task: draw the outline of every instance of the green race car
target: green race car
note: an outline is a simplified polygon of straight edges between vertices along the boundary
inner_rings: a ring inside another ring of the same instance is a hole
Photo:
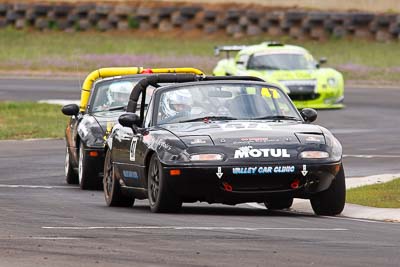
[[[226,52],[227,58],[220,60],[212,73],[217,76],[234,75],[246,75],[255,76],[276,84],[284,88],[298,109],[309,107],[319,109],[326,108],[340,108],[344,107],[343,103],[344,97],[344,84],[343,75],[339,72],[331,68],[321,68],[320,65],[326,62],[326,58],[322,58],[317,62],[307,50],[299,46],[289,45],[273,42],[265,42],[257,45],[243,46],[239,45],[233,46],[220,46],[215,48],[215,54],[218,55],[222,52]],[[229,56],[230,52],[238,52],[234,58]]]

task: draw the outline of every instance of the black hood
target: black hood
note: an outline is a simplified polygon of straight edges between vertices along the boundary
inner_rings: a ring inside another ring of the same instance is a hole
[[[111,129],[118,121],[119,116],[125,112],[123,111],[107,111],[105,112],[101,112],[93,113],[92,115],[95,119],[103,132],[104,133],[111,130]]]
[[[171,132],[180,138],[203,136],[209,136],[215,145],[235,145],[257,143],[267,143],[272,144],[276,143],[283,144],[299,144],[301,139],[298,136],[302,134],[322,136],[322,131],[318,126],[291,121],[271,122],[238,121],[230,122],[215,121],[210,123],[199,122],[172,124],[163,125],[162,127]]]

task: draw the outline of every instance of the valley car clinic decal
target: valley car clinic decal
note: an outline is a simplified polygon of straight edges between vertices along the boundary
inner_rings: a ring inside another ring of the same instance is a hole
[[[261,174],[284,173],[294,173],[295,171],[295,166],[291,165],[287,165],[289,166],[274,166],[276,167],[271,166],[251,167],[238,167],[232,168],[232,174],[236,175],[247,174],[255,174],[253,175]]]
[[[234,157],[235,159],[240,158],[250,158],[248,157],[255,158],[261,158],[259,157],[266,158],[270,157],[279,158],[290,158],[290,154],[288,154],[287,149],[274,148],[260,149],[253,148],[252,146],[243,146],[236,150],[235,151]]]
[[[138,137],[134,136],[132,139],[130,149],[130,161],[135,161],[136,146],[137,144]]]

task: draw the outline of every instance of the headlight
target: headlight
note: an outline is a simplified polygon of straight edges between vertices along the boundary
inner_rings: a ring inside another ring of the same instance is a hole
[[[87,146],[92,147],[104,147],[105,142],[104,137],[102,138],[88,138],[86,144]]]
[[[336,87],[337,85],[337,80],[335,78],[331,77],[332,78],[328,78],[327,81],[328,85],[331,87]]]
[[[101,129],[101,128],[96,125],[92,125],[90,120],[85,121],[87,122],[81,123],[78,127],[78,133],[81,139],[85,142],[86,146],[91,147],[104,147],[105,141],[104,137],[104,133]]]
[[[322,127],[320,127],[324,134],[325,135],[326,143],[332,150],[331,151],[331,158],[336,161],[339,161],[342,157],[342,147],[339,141],[326,129]]]
[[[192,161],[222,161],[224,157],[223,156],[222,154],[214,154],[208,153],[210,154],[193,154],[189,156],[189,160]]]
[[[324,151],[304,151],[300,153],[299,157],[302,159],[322,159],[329,158],[329,153]]]

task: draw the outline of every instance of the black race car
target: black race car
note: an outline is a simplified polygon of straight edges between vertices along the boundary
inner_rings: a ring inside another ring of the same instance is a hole
[[[83,84],[80,108],[75,104],[70,104],[63,107],[62,111],[65,115],[72,116],[67,125],[65,133],[66,137],[66,146],[65,169],[66,180],[68,184],[80,184],[81,189],[100,189],[102,186],[102,177],[104,162],[104,146],[106,138],[121,114],[125,111],[130,94],[134,86],[140,80],[152,73],[193,73],[202,74],[201,70],[190,68],[168,68],[158,69],[126,68],[105,68],[94,71],[88,75]],[[143,103],[144,107],[148,103]]]
[[[148,198],[152,212],[175,212],[179,210],[183,202],[205,201],[209,203],[222,203],[231,205],[247,202],[262,202],[269,209],[283,209],[291,207],[294,198],[310,199],[314,212],[320,215],[337,215],[343,210],[345,202],[345,177],[342,161],[342,147],[336,138],[325,128],[309,124],[318,117],[314,109],[304,109],[299,113],[288,97],[280,88],[253,77],[203,77],[186,74],[160,74],[146,77],[136,84],[130,95],[127,111],[119,117],[119,124],[115,125],[107,140],[104,170],[104,190],[106,203],[110,206],[131,206],[136,198],[141,199]],[[139,116],[135,112],[138,105],[138,97],[144,93],[149,86],[155,87],[146,114],[142,104]],[[173,83],[166,86],[159,86],[159,83]]]

